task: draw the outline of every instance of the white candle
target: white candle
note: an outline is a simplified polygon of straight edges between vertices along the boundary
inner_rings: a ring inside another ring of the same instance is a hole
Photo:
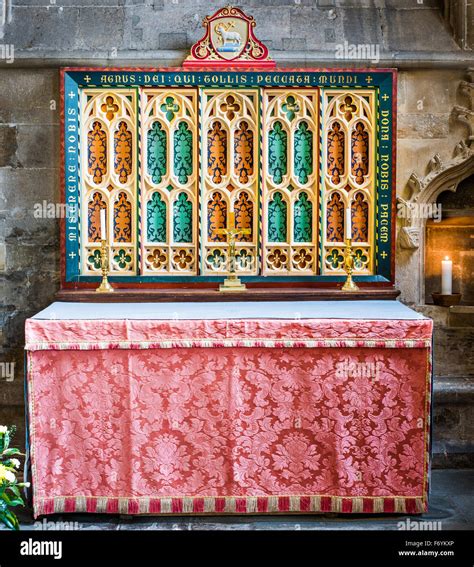
[[[443,261],[442,259],[442,278],[441,293],[444,295],[448,295],[452,294],[452,262],[447,255]]]
[[[346,217],[345,222],[345,238],[347,239],[351,239],[352,237],[351,216],[351,208],[347,206],[345,216]]]
[[[106,240],[106,211],[103,207],[101,210],[100,208],[100,222],[101,236],[101,240]]]

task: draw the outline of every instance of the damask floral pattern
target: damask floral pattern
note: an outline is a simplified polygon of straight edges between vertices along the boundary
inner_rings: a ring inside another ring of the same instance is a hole
[[[167,215],[167,206],[160,193],[156,190],[147,203],[147,240],[150,242],[161,242],[165,243],[167,240],[167,225],[166,221]]]
[[[345,136],[344,132],[341,128],[339,122],[335,121],[329,130],[327,136],[327,168],[333,184],[338,185],[344,172],[345,162],[344,150]]]
[[[351,160],[351,171],[356,183],[360,185],[363,183],[368,173],[369,167],[369,134],[363,122],[357,122],[351,136],[351,151],[352,155]]]
[[[210,241],[217,242],[226,242],[226,236],[217,232],[218,229],[226,228],[227,222],[227,204],[219,192],[214,192],[208,203],[208,237]]]
[[[307,184],[310,176],[313,172],[313,134],[309,127],[307,122],[301,121],[294,133],[294,164],[295,174],[302,185]]]
[[[166,174],[167,166],[167,136],[166,132],[163,128],[161,122],[155,121],[152,126],[148,131],[147,136],[147,170],[153,183],[159,185]]]
[[[88,172],[92,177],[95,184],[100,184],[107,171],[107,136],[105,131],[99,121],[95,121],[92,125],[92,129],[88,133]]]
[[[211,178],[213,183],[221,183],[223,178],[227,173],[227,134],[225,130],[222,126],[221,122],[215,121],[208,133],[208,173]]]
[[[277,120],[274,124],[269,134],[268,141],[268,167],[269,173],[273,178],[274,184],[281,184],[284,176],[287,174],[287,151],[288,135],[281,122]]]
[[[249,197],[248,193],[242,190],[234,204],[235,224],[237,229],[249,229],[252,231],[253,225],[253,204]],[[235,240],[243,242],[252,242],[253,238],[252,232],[250,234],[239,234]]]
[[[192,175],[193,169],[193,135],[186,122],[183,121],[179,123],[177,130],[174,133],[174,172],[179,182],[184,185],[188,182],[188,178]]]
[[[92,198],[88,204],[88,242],[100,242],[101,238],[100,227],[100,210],[104,208],[107,212],[107,205],[100,192],[94,192]]]
[[[132,238],[132,205],[125,192],[120,192],[114,206],[114,242],[131,242]]]
[[[286,242],[287,236],[287,204],[281,192],[275,192],[269,203],[268,210],[268,242]]]
[[[354,242],[368,242],[368,235],[369,231],[368,227],[369,217],[369,208],[367,200],[362,192],[357,192],[354,197],[351,208],[352,232],[352,238]]]
[[[253,155],[254,151],[253,133],[249,126],[248,122],[242,121],[239,125],[234,134],[234,166],[235,172],[238,177],[240,183],[245,184],[249,183],[249,177],[253,175],[254,169],[254,159]]]
[[[344,209],[344,203],[338,192],[334,192],[327,204],[327,215],[326,238],[328,242],[343,242],[344,238],[344,218],[345,214]]]
[[[176,200],[173,205],[173,240],[177,243],[192,243],[192,218],[193,206],[186,193],[183,192],[178,195]]]
[[[43,351],[29,352],[28,388],[29,392],[35,514],[55,512],[43,504],[56,497],[58,510],[74,511],[90,505],[89,511],[119,512],[114,498],[126,499],[128,512],[139,513],[145,509],[140,505],[135,508],[127,499],[139,499],[151,513],[150,498],[210,497],[216,509],[175,509],[182,512],[217,511],[219,497],[243,499],[232,511],[251,512],[252,498],[295,497],[301,510],[310,505],[303,499],[317,497],[321,510],[331,511],[322,498],[349,498],[347,511],[363,511],[364,504],[376,498],[401,498],[404,510],[416,512],[407,502],[417,498],[426,503],[427,475],[429,375],[429,347],[419,348],[278,348],[216,347],[212,348],[188,348]],[[341,336],[399,336],[428,337],[427,321],[391,321],[365,322],[329,321],[311,336],[332,333]],[[148,336],[166,335],[165,328],[186,334],[199,325],[201,336],[223,337],[229,327],[210,320],[203,335],[203,321],[162,322],[133,322],[134,332],[140,334],[140,323],[146,325]],[[275,322],[285,336],[307,334],[296,322]],[[354,365],[371,365],[378,374],[352,374],[348,370]],[[109,322],[101,321],[98,330],[89,329],[96,341],[106,335],[104,324],[108,322],[111,336],[116,335]],[[237,336],[246,336],[246,321],[231,321],[231,327]],[[28,328],[27,341],[33,340],[32,327]],[[259,321],[266,336],[273,333]],[[167,511],[163,502],[154,511]],[[269,506],[254,511],[272,511]]]
[[[312,216],[313,212],[312,203],[308,198],[307,192],[301,192],[298,199],[294,202],[294,227],[293,229],[294,233],[293,237],[295,242],[311,242],[313,237]]]
[[[132,173],[132,161],[133,151],[132,147],[133,141],[133,136],[125,121],[121,121],[114,135],[114,141],[115,161],[114,165],[115,169],[115,173],[119,176],[119,181],[124,184],[128,182],[128,178]]]

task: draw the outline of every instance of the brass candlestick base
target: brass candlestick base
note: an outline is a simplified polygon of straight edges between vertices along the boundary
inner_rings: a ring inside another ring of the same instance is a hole
[[[102,280],[99,286],[96,290],[97,293],[107,293],[114,292],[113,288],[108,280],[109,266],[109,249],[106,240],[101,240],[101,262]]]
[[[230,292],[241,291],[246,290],[246,285],[242,283],[240,279],[234,273],[224,280],[223,284],[219,285],[219,292]]]
[[[346,246],[344,258],[344,270],[346,271],[347,275],[346,281],[342,287],[342,291],[346,291],[351,292],[360,290],[355,282],[353,281],[352,276],[354,265],[354,259],[355,255],[352,248],[352,239],[346,239]]]

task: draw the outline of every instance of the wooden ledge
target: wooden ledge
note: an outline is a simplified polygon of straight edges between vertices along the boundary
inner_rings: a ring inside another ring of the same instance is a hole
[[[112,293],[98,293],[90,289],[60,290],[56,296],[56,301],[75,302],[208,302],[241,301],[300,301],[305,300],[309,301],[330,300],[395,300],[401,292],[391,287],[364,287],[356,292],[345,292],[336,288],[318,288],[251,288],[243,292],[222,293],[215,289],[135,289],[118,288]]]

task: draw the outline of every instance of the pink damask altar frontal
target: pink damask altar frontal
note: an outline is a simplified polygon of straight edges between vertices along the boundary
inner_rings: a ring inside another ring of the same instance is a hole
[[[26,322],[29,440],[35,516],[61,512],[79,512],[141,514],[231,514],[340,512],[345,513],[421,513],[427,509],[428,492],[432,322],[396,302],[347,302],[346,308],[302,302],[274,306],[240,304],[238,308],[213,305],[108,304],[95,304],[93,308],[57,303]],[[378,308],[352,304],[381,303]]]

